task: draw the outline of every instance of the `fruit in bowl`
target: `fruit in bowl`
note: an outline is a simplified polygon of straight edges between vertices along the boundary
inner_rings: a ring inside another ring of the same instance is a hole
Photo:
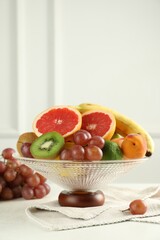
[[[129,159],[142,158],[145,156],[150,156],[154,150],[154,144],[152,139],[148,132],[135,122],[127,117],[113,110],[96,104],[81,104],[77,106],[54,106],[38,114],[33,121],[33,132],[23,133],[19,138],[17,144],[17,150],[21,156],[27,157],[27,148],[28,150],[28,157],[48,159],[75,160],[105,160],[114,159],[114,156],[117,160],[124,159]]]
[[[81,104],[77,106],[54,106],[37,115],[33,121],[33,130],[32,135],[37,136],[31,141],[22,143],[26,145],[25,154],[22,147],[17,149],[20,156],[17,159],[27,165],[49,178],[54,182],[63,187],[67,188],[70,192],[63,192],[60,196],[59,200],[61,205],[68,205],[73,200],[72,197],[76,199],[79,197],[79,204],[82,196],[86,199],[97,199],[97,194],[100,195],[101,202],[93,201],[94,206],[102,205],[104,202],[104,197],[103,192],[88,192],[99,188],[103,188],[104,185],[114,180],[119,176],[124,174],[138,164],[144,161],[147,157],[151,156],[154,150],[154,144],[152,139],[148,132],[135,122],[127,117],[111,109],[95,104]],[[20,134],[18,143],[22,137]],[[85,201],[87,205],[88,200]]]
[[[17,145],[18,146],[16,146],[19,153],[25,157],[32,157],[32,155],[30,151],[30,147],[32,143],[37,137],[35,133],[33,132],[24,132],[26,133],[21,134],[19,138],[18,137]]]
[[[123,140],[121,147],[124,155],[126,155],[124,156],[130,159],[141,158],[143,158],[144,157],[147,151],[147,144],[145,138],[141,135],[137,133],[131,133],[133,134],[128,134]]]

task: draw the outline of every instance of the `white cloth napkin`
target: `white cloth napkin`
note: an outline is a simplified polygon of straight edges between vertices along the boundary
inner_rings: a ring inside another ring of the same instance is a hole
[[[106,198],[104,206],[83,208],[65,207],[59,206],[58,201],[53,201],[32,206],[26,208],[26,212],[27,216],[38,224],[45,228],[49,230],[63,230],[72,229],[102,225],[127,221],[134,221],[154,223],[160,224],[160,185],[154,186],[149,187],[142,190],[133,189],[118,187],[113,185],[109,186],[105,196]],[[130,202],[136,199],[143,199],[146,203],[148,207],[147,212],[143,215],[133,215],[128,211],[122,211],[128,209]]]

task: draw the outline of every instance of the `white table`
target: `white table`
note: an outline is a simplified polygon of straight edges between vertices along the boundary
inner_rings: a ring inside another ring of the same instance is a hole
[[[85,228],[63,231],[47,231],[32,221],[26,216],[25,212],[25,208],[36,203],[36,201],[39,203],[49,201],[53,199],[57,199],[57,197],[61,189],[54,185],[51,185],[52,189],[51,193],[43,199],[39,200],[25,200],[21,198],[16,200],[10,201],[6,201],[0,202],[0,240],[15,240],[19,239],[26,240],[30,239],[39,240],[83,240],[108,240],[106,239],[119,240],[121,239],[126,240],[133,240],[137,239],[146,240],[160,240],[160,226],[157,224],[142,223],[128,222],[106,225],[94,227]],[[138,187],[146,187],[149,185],[138,185]],[[127,187],[134,187],[131,185],[127,185]]]

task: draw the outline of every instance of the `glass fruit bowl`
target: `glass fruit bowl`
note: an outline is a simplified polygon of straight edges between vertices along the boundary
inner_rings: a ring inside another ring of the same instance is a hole
[[[139,165],[147,160],[147,158],[136,159],[132,160],[118,160],[84,161],[56,160],[47,160],[43,159],[27,158],[19,156],[14,153],[14,157],[22,163],[28,166],[34,170],[38,172],[54,183],[61,187],[65,190],[60,193],[58,198],[59,204],[63,206],[80,207],[98,206],[103,205],[105,199],[104,198],[103,189],[110,183],[127,173],[135,167]]]

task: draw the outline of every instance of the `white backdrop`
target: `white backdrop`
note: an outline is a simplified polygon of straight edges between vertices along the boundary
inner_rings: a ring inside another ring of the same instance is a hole
[[[74,105],[84,102],[92,102],[102,104],[115,109],[127,115],[144,126],[153,137],[156,145],[155,152],[151,160],[120,180],[127,182],[159,182],[160,157],[159,134],[160,110],[159,106],[160,100],[160,67],[160,1],[154,0],[147,1],[143,0],[61,0],[0,0],[0,87],[1,91],[0,98],[1,115],[0,120],[0,148],[16,146],[16,141],[20,133],[32,130],[32,123],[34,116],[44,109],[56,104],[70,104]]]

